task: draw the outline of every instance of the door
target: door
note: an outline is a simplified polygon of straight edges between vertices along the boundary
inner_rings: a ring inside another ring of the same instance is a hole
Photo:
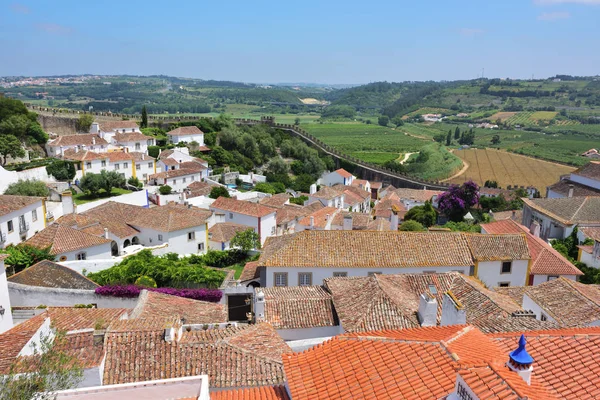
[[[248,321],[247,313],[251,312],[251,295],[229,295],[227,299],[228,309],[228,317],[229,321]]]

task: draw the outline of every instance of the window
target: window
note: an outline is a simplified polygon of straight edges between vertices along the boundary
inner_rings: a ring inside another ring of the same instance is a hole
[[[147,144],[148,146],[152,146],[154,142],[153,143],[153,139],[149,139],[148,141],[147,139]]]
[[[86,168],[90,169],[91,167],[92,169],[92,163],[90,162],[86,162]]]
[[[191,179],[192,182],[193,180],[194,182],[195,178],[192,174]]]
[[[101,166],[104,167],[106,167],[106,161],[104,160],[101,161]]]
[[[312,285],[312,273],[298,273],[298,285],[301,286],[308,286]]]
[[[376,274],[381,274],[381,272],[379,271],[375,271],[371,272],[368,272],[368,276],[374,276]]]
[[[188,232],[187,237],[188,235],[188,240],[194,240],[195,238],[195,232]]]
[[[177,181],[175,180],[177,179],[173,179],[172,181],[173,185],[175,185]]]
[[[229,219],[233,219],[233,213],[229,213]]]
[[[499,282],[498,285],[500,287],[508,287],[510,286],[510,282]]]
[[[138,151],[142,148],[141,147],[140,143],[136,143],[135,146],[135,150]]]
[[[288,279],[287,273],[283,272],[284,273],[274,273],[274,286],[280,286],[278,287],[287,286],[288,284],[288,282],[287,277]]]
[[[143,174],[143,179],[147,179],[148,174],[147,176],[147,174]]]
[[[186,183],[186,178],[184,177],[182,182],[185,183]]]
[[[204,251],[204,243],[198,243],[198,251]]]
[[[153,168],[153,163],[151,162],[148,163],[148,168],[152,168],[151,169]]]
[[[141,165],[140,164],[136,164],[135,168],[137,169],[135,170],[140,170],[141,169]]]
[[[511,273],[512,265],[512,261],[502,262],[501,273],[502,274],[509,274]]]
[[[79,260],[86,260],[86,253],[84,252],[80,252],[82,253],[78,253],[76,257],[78,261]]]
[[[163,240],[163,235],[159,234],[158,236],[158,240],[161,241]]]
[[[333,272],[333,277],[347,277],[348,275],[348,273],[346,272]]]
[[[547,321],[548,319],[547,315],[546,315],[543,313],[541,313],[540,320],[543,321]]]
[[[32,221],[35,221],[33,222],[37,221],[38,217],[37,219],[37,210],[32,210]]]
[[[13,221],[11,220],[7,222],[8,232],[13,232],[14,230]]]
[[[554,280],[559,278],[559,276],[549,275],[547,280],[550,281]]]
[[[128,163],[123,163],[123,167],[124,169],[128,168]]]
[[[271,235],[275,235],[276,226],[275,228],[275,226],[271,228]]]
[[[119,170],[120,169],[120,165],[118,164],[114,164],[114,168],[115,170]]]

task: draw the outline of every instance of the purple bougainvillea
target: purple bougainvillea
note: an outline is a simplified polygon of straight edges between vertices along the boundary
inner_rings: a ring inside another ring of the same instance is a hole
[[[151,291],[181,297],[211,302],[220,302],[222,295],[222,291],[215,289],[188,289],[166,288],[149,288],[133,285],[110,285],[108,286],[102,286],[95,289],[95,293],[99,295],[106,296],[131,298],[138,297],[141,291],[145,289]]]
[[[461,186],[453,185],[445,192],[438,197],[438,209],[454,221],[461,221],[463,217],[468,211],[472,207],[479,203],[479,186],[471,180],[466,182]]]

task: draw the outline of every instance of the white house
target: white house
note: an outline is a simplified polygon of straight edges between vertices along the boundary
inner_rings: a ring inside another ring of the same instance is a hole
[[[121,174],[126,179],[136,176],[136,156],[127,152],[117,151],[102,153],[97,153],[90,151],[80,151],[76,149],[63,152],[63,158],[66,160],[75,161],[76,174],[75,178],[80,179],[88,173],[100,174],[102,170],[115,171]]]
[[[90,128],[90,133],[98,135],[109,143],[111,143],[114,136],[118,133],[134,133],[136,132],[141,133],[140,129],[135,121],[109,121],[105,122],[93,122]]]
[[[341,192],[331,187],[327,186],[321,186],[320,190],[315,192],[315,186],[311,186],[311,193],[309,193],[308,200],[305,204],[308,205],[318,201],[325,207],[331,207],[343,209],[345,208],[344,197],[344,192]]]
[[[331,207],[323,207],[309,214],[298,220],[295,226],[295,232],[301,232],[305,230],[328,230],[332,229],[332,225],[335,217],[341,211],[339,208]]]
[[[342,185],[338,184],[331,187],[339,192],[344,194],[344,208],[352,212],[357,212],[370,213],[371,209],[370,205],[371,201],[371,192],[356,186],[352,186]]]
[[[45,199],[38,197],[4,195],[0,195],[0,249],[10,245],[16,245],[31,237],[38,232],[43,230],[46,225],[46,218]]]
[[[433,206],[433,207],[437,208],[437,198],[444,192],[440,191],[421,189],[416,189],[402,188],[400,189],[395,189],[394,191],[398,196],[406,209],[409,210],[416,206],[420,206],[424,205],[426,201],[431,201]]]
[[[352,186],[357,187],[370,193],[371,193],[372,188],[371,184],[368,180],[358,179],[353,179]]]
[[[4,262],[5,259],[10,256],[7,254],[0,254],[0,334],[12,328],[13,324],[12,314],[7,282],[6,272]]]
[[[229,222],[250,227],[254,229],[259,236],[262,244],[264,244],[267,238],[276,234],[276,211],[278,210],[263,205],[246,201],[242,201],[231,198],[220,197],[210,205],[210,210],[216,214],[220,214],[224,216],[224,222]]]
[[[580,228],[582,229],[578,232],[586,238],[592,239],[595,242],[591,245],[580,245],[578,255],[578,261],[585,263],[587,266],[596,268],[600,269],[600,228]]]
[[[115,146],[124,149],[129,152],[134,152],[148,153],[148,146],[152,146],[155,145],[155,140],[153,137],[147,136],[139,132],[127,132],[125,133],[115,133],[111,139],[111,143]]]
[[[98,153],[102,153],[108,151],[109,146],[109,142],[95,134],[78,134],[74,135],[62,135],[53,140],[48,141],[45,146],[47,152],[50,157],[62,157],[65,150],[74,150],[76,149],[92,151]]]
[[[437,273],[455,271],[478,277],[487,286],[525,285],[527,281],[530,256],[524,235],[489,235],[446,232],[411,232],[339,230],[331,231],[307,230],[299,233],[270,238],[265,244],[258,265],[266,269],[265,277],[260,286],[298,286],[308,282],[312,285],[321,285],[326,278],[338,276],[367,276],[372,274]]]
[[[134,175],[133,176],[138,178],[141,182],[148,182],[149,176],[156,173],[157,168],[156,161],[154,158],[142,152],[128,152],[132,156],[135,167],[133,171]]]
[[[600,161],[591,161],[591,162],[570,173],[569,175],[562,176],[559,182],[547,187],[547,198],[581,197],[588,196],[600,196]]]
[[[352,174],[347,171],[343,169],[339,169],[327,174],[322,177],[322,185],[327,186],[332,186],[337,184],[348,185],[352,185],[354,178]]]
[[[198,127],[194,126],[188,126],[184,127],[180,127],[173,130],[167,132],[167,136],[170,142],[176,144],[182,142],[190,143],[193,142],[197,142],[200,146],[204,146],[204,134]]]
[[[213,250],[229,250],[231,247],[230,242],[234,237],[236,233],[246,231],[244,230],[252,229],[251,227],[244,225],[226,222],[215,223],[208,231],[209,248]]]
[[[192,183],[201,181],[203,178],[203,170],[183,168],[184,169],[176,169],[149,175],[148,178],[148,183],[151,185],[168,185],[176,192],[180,192],[187,188]]]

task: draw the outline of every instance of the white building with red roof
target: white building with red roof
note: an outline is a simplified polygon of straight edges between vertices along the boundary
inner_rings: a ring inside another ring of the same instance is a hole
[[[0,249],[4,248],[9,245],[16,245],[27,239],[32,237],[35,233],[42,230],[46,225],[46,216],[45,199],[40,197],[26,196],[0,195]]]
[[[352,185],[354,180],[354,176],[343,168],[334,171],[330,173],[324,175],[321,180],[321,184],[327,186],[332,186],[337,184],[348,185]]]
[[[176,144],[185,142],[186,143],[197,142],[199,146],[204,146],[204,134],[198,127],[194,126],[186,126],[184,127],[180,127],[167,132],[167,137],[171,143]]]
[[[215,222],[227,222],[247,226],[254,229],[260,238],[261,244],[264,244],[267,238],[276,234],[276,209],[248,201],[243,201],[231,198],[220,197],[210,205],[210,210],[214,212],[217,217]]]
[[[13,324],[10,299],[8,289],[6,273],[5,267],[4,260],[10,256],[7,254],[0,254],[0,334],[12,328]]]

